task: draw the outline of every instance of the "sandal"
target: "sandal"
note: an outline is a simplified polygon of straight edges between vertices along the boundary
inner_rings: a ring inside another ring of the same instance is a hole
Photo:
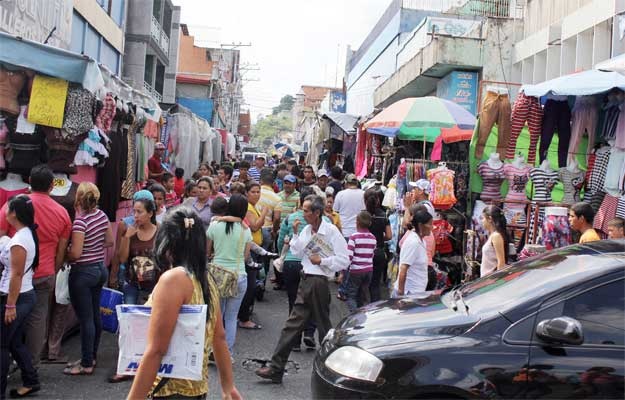
[[[66,367],[67,368],[72,368],[80,365],[81,364],[81,360],[79,359],[73,362],[67,362]],[[93,363],[93,367],[97,366],[96,365],[96,360],[94,360]]]
[[[245,326],[240,324],[239,322],[238,327],[242,329],[254,330],[258,330],[262,329],[262,325],[255,323],[251,326]]]
[[[120,383],[126,381],[131,380],[135,377],[131,375],[120,375],[116,374],[109,378],[108,377],[108,382],[111,383]]]
[[[90,371],[86,368],[80,365],[77,366],[64,368],[63,374],[75,376],[80,375],[92,375],[94,372],[94,367],[92,367]]]
[[[12,398],[20,398],[27,397],[37,392],[41,389],[40,385],[34,385],[36,386],[29,387],[25,387],[19,388],[22,389],[28,389],[28,391],[23,393],[20,393],[18,389],[11,389],[8,395]]]

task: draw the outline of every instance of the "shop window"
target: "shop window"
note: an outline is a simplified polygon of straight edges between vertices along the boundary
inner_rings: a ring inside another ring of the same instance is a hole
[[[119,27],[123,27],[124,20],[125,0],[111,0],[110,12],[109,14],[114,21]]]
[[[72,19],[72,33],[70,46],[70,50],[77,53],[82,53],[84,48],[84,44],[86,23],[84,19],[74,11]]]

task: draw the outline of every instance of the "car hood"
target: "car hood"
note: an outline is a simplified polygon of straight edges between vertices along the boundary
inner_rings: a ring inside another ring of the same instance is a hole
[[[382,346],[393,345],[442,339],[460,335],[466,332],[479,322],[479,318],[460,311],[453,311],[441,302],[440,294],[429,292],[420,296],[410,296],[373,303],[351,314],[341,321],[335,329],[335,340],[337,345],[342,346],[351,345],[366,349],[371,349]]]

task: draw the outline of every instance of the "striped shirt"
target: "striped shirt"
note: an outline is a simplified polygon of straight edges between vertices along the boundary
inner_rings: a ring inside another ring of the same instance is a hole
[[[73,264],[89,264],[104,261],[104,245],[105,235],[109,225],[108,219],[105,213],[99,209],[96,210],[86,215],[77,216],[72,228],[72,232],[78,232],[84,234],[84,238],[82,254]]]
[[[285,191],[281,191],[278,195],[280,199],[277,208],[280,212],[280,224],[291,214],[296,211],[299,205],[299,199],[300,195],[298,191],[294,191],[291,195],[287,195]]]
[[[487,162],[484,162],[479,165],[477,170],[479,175],[482,177],[483,187],[480,199],[486,202],[493,200],[501,200],[501,186],[505,178],[504,167],[503,162],[500,167],[496,168],[491,167]]]
[[[533,201],[544,201],[549,202],[552,200],[551,196],[551,192],[559,179],[559,174],[555,171],[546,171],[540,168],[533,168],[530,172],[530,178],[534,185],[534,194]]]
[[[357,231],[350,236],[348,242],[348,253],[350,261],[350,273],[364,273],[373,271],[373,257],[377,242],[375,237],[370,231]]]
[[[249,168],[248,172],[248,176],[255,181],[259,183],[260,182],[261,172],[261,171],[254,166],[254,167]]]

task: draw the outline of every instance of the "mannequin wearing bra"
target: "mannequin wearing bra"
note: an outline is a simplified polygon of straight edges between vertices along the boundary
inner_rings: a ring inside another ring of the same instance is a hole
[[[482,163],[478,167],[478,174],[482,177],[483,187],[480,199],[484,201],[501,200],[501,185],[505,178],[503,162],[500,159],[498,153],[491,153],[488,160]]]
[[[18,96],[24,85],[26,79],[25,74],[20,71],[10,71],[0,67],[0,109],[14,115],[18,115],[20,111],[18,100]]]
[[[75,204],[76,192],[79,185],[76,183],[71,181],[68,175],[64,173],[54,173],[53,189],[49,196],[67,210],[71,220],[74,220],[75,214]]]

